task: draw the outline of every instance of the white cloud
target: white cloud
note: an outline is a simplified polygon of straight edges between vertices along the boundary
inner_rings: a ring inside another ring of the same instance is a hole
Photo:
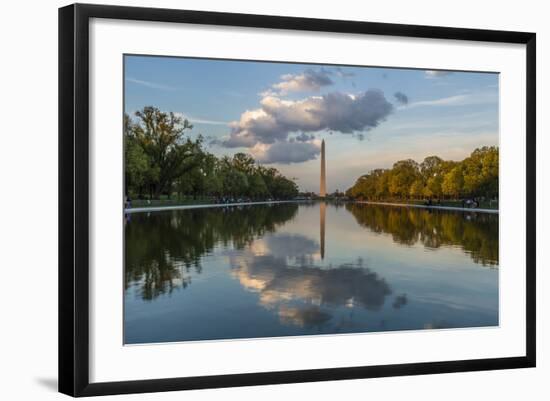
[[[244,112],[238,121],[230,122],[231,132],[229,138],[221,143],[226,147],[247,147],[259,161],[266,163],[295,163],[315,159],[319,152],[319,145],[309,133],[327,130],[348,134],[360,134],[377,126],[394,110],[394,106],[387,100],[382,92],[377,90],[369,90],[355,95],[335,92],[319,96],[313,96],[297,101],[281,99],[275,96],[264,97],[260,103],[261,108]],[[299,133],[297,136],[290,137],[290,133]]]
[[[322,96],[313,96],[297,101],[284,100],[271,96],[263,98],[261,102],[261,108],[244,112],[239,120],[231,123],[231,133],[229,139],[224,143],[228,147],[250,147],[258,143],[269,144],[279,141],[286,140],[290,132],[314,132],[322,130],[330,130],[345,133],[352,133],[372,129],[385,119],[393,110],[393,105],[387,100],[382,92],[377,90],[369,90],[356,95],[351,95],[338,92],[329,93]]]
[[[262,94],[263,96],[286,95],[291,92],[314,92],[319,91],[322,87],[331,85],[334,83],[330,77],[331,73],[324,69],[318,70],[308,69],[301,74],[286,74],[281,77],[281,82],[272,85],[270,89]]]

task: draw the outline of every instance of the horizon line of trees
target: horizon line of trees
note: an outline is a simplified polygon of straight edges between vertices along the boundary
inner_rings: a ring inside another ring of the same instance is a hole
[[[136,112],[134,118],[125,113],[124,118],[125,182],[126,195],[135,198],[158,199],[162,196],[190,196],[194,198],[202,196],[259,199],[289,199],[298,195],[298,187],[294,181],[282,175],[276,168],[263,166],[257,163],[251,155],[237,152],[233,157],[225,156],[220,158],[206,151],[201,134],[194,140],[186,134],[194,127],[187,120],[170,112],[164,112],[155,107],[148,106]]]
[[[498,199],[499,183],[499,148],[495,146],[484,146],[473,151],[470,156],[461,161],[448,161],[436,156],[428,156],[420,163],[410,159],[398,161],[389,169],[375,169],[357,179],[354,185],[345,192],[347,196],[354,199],[367,200],[386,200],[443,199],[459,199],[467,197],[484,197],[490,199]]]

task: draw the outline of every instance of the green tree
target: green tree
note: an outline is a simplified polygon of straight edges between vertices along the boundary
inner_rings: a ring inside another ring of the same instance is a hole
[[[243,153],[236,153],[233,157],[232,164],[234,168],[243,173],[247,175],[253,174],[255,167],[255,160],[251,155]]]
[[[219,167],[219,161],[213,154],[205,153],[203,159],[201,162],[201,169],[203,172],[204,189],[204,193],[208,195],[220,195],[223,190],[223,183],[221,178],[218,173]]]
[[[152,171],[149,158],[145,153],[142,148],[135,140],[134,138],[125,136],[124,140],[125,156],[125,185],[127,193],[132,192],[140,194],[143,187],[147,182],[155,177],[157,171]]]
[[[247,192],[248,188],[248,182],[246,174],[236,169],[233,164],[233,160],[227,156],[224,156],[220,162],[220,167],[219,172],[223,185],[223,193],[226,195],[235,196],[239,196],[243,195]]]
[[[142,147],[133,134],[133,124],[129,116],[125,112],[124,117],[123,133],[124,137],[125,183],[125,191],[127,195],[141,197],[144,187],[155,181],[158,177],[158,169],[152,166],[150,158],[144,151]]]
[[[156,198],[162,193],[170,190],[175,179],[190,171],[198,165],[202,156],[202,138],[200,137],[194,141],[189,138],[184,138],[186,132],[193,128],[189,122],[171,112],[165,113],[154,107],[147,106],[135,113],[137,121],[130,125],[129,135],[137,141],[151,162],[151,167],[157,170],[156,178],[151,184],[152,193]]]
[[[252,173],[248,178],[249,182],[249,195],[256,198],[263,197],[268,194],[268,189],[266,185],[262,176],[257,172]]]

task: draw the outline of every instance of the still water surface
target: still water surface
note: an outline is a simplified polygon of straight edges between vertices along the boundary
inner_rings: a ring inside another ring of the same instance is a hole
[[[361,204],[327,204],[318,202],[199,209],[128,214],[125,229],[125,327],[125,344],[303,335],[490,326],[498,325],[498,215],[443,211]]]

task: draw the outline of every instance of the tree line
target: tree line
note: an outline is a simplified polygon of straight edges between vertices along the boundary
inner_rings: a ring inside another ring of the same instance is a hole
[[[237,153],[233,157],[225,156],[220,158],[206,151],[203,137],[199,135],[195,140],[188,136],[188,132],[194,128],[187,120],[171,112],[164,112],[155,107],[149,106],[136,112],[134,117],[124,114],[125,183],[126,195],[133,198],[144,199],[158,199],[162,196],[191,196],[195,198],[200,196],[259,199],[286,199],[294,197],[298,194],[298,187],[294,181],[284,176],[276,169],[259,165],[252,156],[244,153]]]
[[[461,161],[448,161],[436,156],[428,156],[420,163],[410,159],[398,161],[389,169],[376,169],[358,178],[353,186],[346,191],[346,195],[351,198],[363,200],[387,200],[442,199],[457,199],[469,197],[485,197],[489,199],[498,198],[499,156],[499,148],[494,146],[474,149],[470,156]]]

